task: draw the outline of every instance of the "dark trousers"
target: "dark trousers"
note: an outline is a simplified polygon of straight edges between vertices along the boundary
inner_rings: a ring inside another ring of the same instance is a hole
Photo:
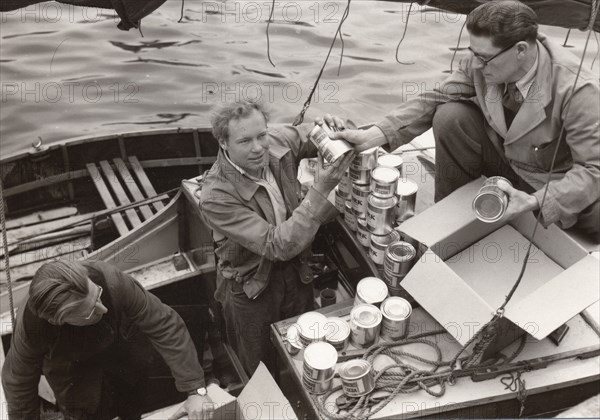
[[[534,192],[534,188],[517,175],[511,167],[505,157],[499,153],[490,140],[484,128],[484,118],[480,110],[476,105],[466,102],[452,102],[438,106],[433,121],[433,129],[436,146],[435,201],[439,201],[458,188],[483,175],[488,176],[502,176],[510,180],[515,188],[528,193]],[[598,236],[600,215],[600,200],[580,212],[576,227],[587,233]]]
[[[276,354],[270,340],[270,324],[312,310],[314,306],[313,288],[312,284],[302,284],[292,263],[274,263],[267,288],[255,300],[250,300],[243,291],[242,285],[232,280],[229,281],[223,305],[223,309],[229,343],[234,347],[247,374],[251,377],[261,360],[274,374],[276,367]]]

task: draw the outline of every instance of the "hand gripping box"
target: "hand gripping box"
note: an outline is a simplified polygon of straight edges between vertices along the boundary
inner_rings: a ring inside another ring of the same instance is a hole
[[[401,283],[402,287],[460,343],[464,346],[478,330],[491,320],[517,280],[535,223],[535,216],[530,212],[506,224],[498,222],[490,224],[479,221],[472,212],[472,201],[485,179],[481,178],[462,187],[430,208],[405,222],[398,228],[404,238],[417,246],[420,258]],[[499,333],[484,355],[484,359],[490,357],[526,332],[540,341],[574,316],[599,300],[600,263],[555,225],[545,228],[539,224],[534,240],[532,250],[522,282],[505,308],[504,316],[498,325]]]

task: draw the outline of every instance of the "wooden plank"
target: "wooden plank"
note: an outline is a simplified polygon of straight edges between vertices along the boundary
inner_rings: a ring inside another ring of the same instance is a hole
[[[127,188],[131,195],[135,201],[140,201],[146,199],[138,187],[132,175],[121,158],[115,158],[113,161]],[[145,221],[154,215],[149,205],[144,205],[139,207],[139,208]]]
[[[128,159],[131,166],[147,197],[151,197],[156,195],[157,193],[151,183],[136,156],[130,156]],[[152,204],[156,211],[161,210],[165,205],[161,202],[154,202]]]
[[[116,196],[118,201],[120,205],[130,204],[131,202],[127,196],[117,177],[107,160],[100,161],[101,168],[113,191]],[[135,209],[127,209],[125,213],[131,224],[134,228],[141,224],[141,220],[139,218]]]
[[[7,220],[6,225],[7,230],[22,228],[22,227],[50,221],[60,219],[68,218],[77,214],[77,207],[62,207],[56,209],[41,211],[23,216],[15,219]]]
[[[106,206],[109,209],[117,207],[106,185],[103,180],[97,167],[94,163],[88,163],[86,166],[89,173],[95,185],[97,190]],[[129,231],[129,230],[121,214],[119,213],[115,213],[110,216],[118,231],[121,236],[126,235]]]

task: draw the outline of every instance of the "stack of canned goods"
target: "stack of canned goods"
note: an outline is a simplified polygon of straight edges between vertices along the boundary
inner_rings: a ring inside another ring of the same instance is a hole
[[[331,388],[338,356],[336,349],[330,344],[323,342],[317,342],[309,345],[304,351],[303,373],[302,380],[304,386],[310,393],[319,395],[325,393]]]
[[[383,276],[391,296],[401,296],[410,299],[409,295],[405,291],[399,284],[415,263],[416,257],[416,250],[409,242],[398,241],[389,245],[385,251],[384,262]]]

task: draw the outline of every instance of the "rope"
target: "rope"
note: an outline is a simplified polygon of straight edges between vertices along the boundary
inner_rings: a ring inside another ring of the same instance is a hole
[[[184,17],[184,14],[185,0],[181,0],[181,4],[180,17],[177,23],[181,23]]]
[[[456,56],[459,49],[460,43],[464,29],[466,26],[466,21],[465,21],[462,26],[460,30],[456,46],[454,50],[453,55],[451,60],[449,73],[452,74],[453,72],[453,64]]]
[[[4,252],[5,266],[8,288],[9,303],[9,307],[11,319],[11,324],[14,332],[16,326],[13,297],[11,276],[10,273],[10,262],[8,245],[5,212],[3,192],[3,185],[1,177],[0,179],[0,220],[2,232],[2,236]]]
[[[329,58],[338,35],[341,34],[341,28],[348,16],[351,3],[351,0],[348,0],[346,8],[338,26],[337,30],[334,36],[327,55],[309,95],[300,112],[294,121],[292,126],[296,126],[302,123],[304,119],[304,115],[310,106],[314,93],[318,86],[319,82]]]
[[[591,5],[590,18],[588,25],[585,30],[588,31],[592,31],[596,18],[598,11],[599,2],[598,0],[594,0]]]
[[[403,33],[399,42],[396,49],[395,56],[396,61],[400,64],[405,65],[412,65],[416,63],[412,62],[401,62],[398,57],[399,49],[406,35],[407,30],[410,16],[411,12],[414,2],[411,2],[409,6],[408,15],[405,24]]]

